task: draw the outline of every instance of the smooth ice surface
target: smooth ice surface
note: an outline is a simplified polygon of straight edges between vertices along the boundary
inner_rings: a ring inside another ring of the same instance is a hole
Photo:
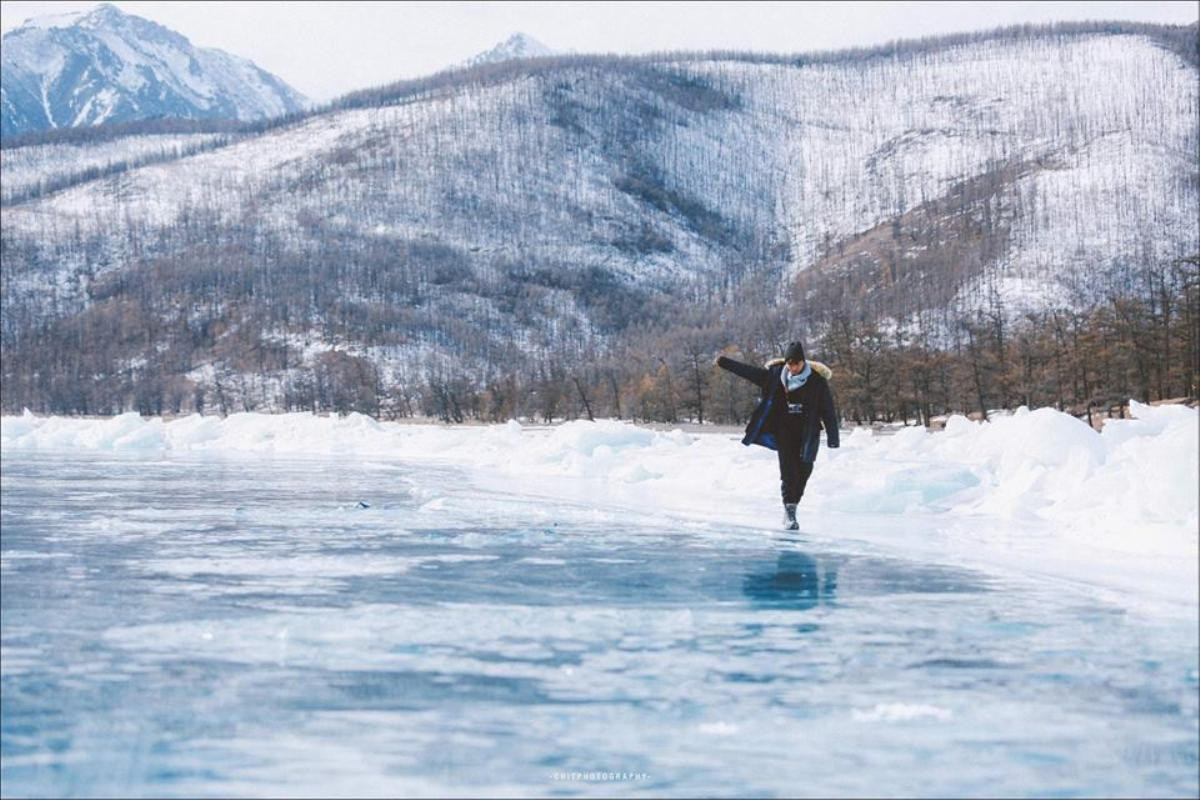
[[[1200,413],[1182,406],[1152,407],[1132,402],[1135,419],[1108,421],[1100,434],[1072,416],[1050,409],[1024,410],[981,424],[953,416],[940,434],[915,426],[884,437],[863,429],[843,433],[841,450],[823,449],[802,512],[816,515],[824,527],[841,514],[880,542],[972,566],[1037,564],[1040,569],[1149,602],[1196,607],[1200,582]],[[548,428],[517,424],[453,427],[379,422],[357,413],[341,418],[299,414],[234,414],[225,419],[195,415],[174,420],[146,419],[132,413],[108,419],[41,418],[30,414],[0,418],[0,444],[7,453],[100,451],[148,456],[196,452],[313,455],[403,460],[460,465],[495,491],[619,505],[640,518],[662,514],[741,524],[772,524],[779,509],[776,454],[763,448],[738,445],[739,435],[656,431],[618,421],[572,422]]]
[[[927,517],[810,515],[800,533],[690,516],[589,494],[586,479],[558,478],[488,489],[499,477],[465,466],[377,455],[307,457],[193,452],[11,452],[6,444],[2,468],[2,776],[5,795],[203,796],[622,795],[1196,796],[1198,649],[1195,605],[1168,604],[1147,610],[1140,593],[1054,574],[1033,561],[969,567],[938,555],[947,535]],[[564,455],[638,445],[646,432],[590,440],[582,428]],[[154,431],[127,422],[126,437]]]

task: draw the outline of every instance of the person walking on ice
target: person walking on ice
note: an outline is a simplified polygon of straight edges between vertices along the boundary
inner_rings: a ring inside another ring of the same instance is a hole
[[[742,443],[746,445],[757,444],[777,451],[786,529],[797,530],[796,510],[812,472],[820,442],[820,429],[824,427],[829,448],[839,448],[839,420],[828,380],[833,372],[823,364],[806,360],[802,342],[794,341],[789,344],[783,357],[767,362],[762,368],[721,356],[716,360],[718,366],[758,385],[761,390],[761,398],[749,421]]]

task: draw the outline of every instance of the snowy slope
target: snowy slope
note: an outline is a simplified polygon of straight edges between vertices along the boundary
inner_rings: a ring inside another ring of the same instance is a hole
[[[1059,299],[1042,291],[1078,264],[1097,276],[1137,251],[1168,260],[1197,250],[1197,193],[1186,185],[1198,175],[1198,98],[1196,70],[1142,37],[1090,36],[1068,41],[991,42],[915,58],[906,68],[884,61],[805,68],[711,65],[698,70],[729,89],[742,88],[759,128],[730,136],[706,124],[680,133],[689,137],[725,138],[731,159],[744,143],[761,148],[749,163],[770,161],[780,173],[777,199],[792,250],[792,267],[799,271],[820,263],[832,249],[825,244],[850,239],[951,190],[997,164],[1032,164],[998,193],[994,208],[1012,228],[1005,247],[987,278],[1005,278],[1006,298],[1015,308]],[[698,174],[701,181],[725,177],[716,171]]]
[[[693,297],[729,292],[744,280],[781,287],[810,276],[847,280],[869,292],[890,255],[915,261],[921,278],[889,287],[932,303],[971,304],[990,283],[1017,313],[1025,305],[1051,305],[1136,260],[1162,263],[1200,250],[1196,68],[1145,35],[1094,33],[992,40],[920,50],[893,58],[853,57],[803,63],[721,57],[645,61],[581,58],[436,84],[363,107],[328,111],[215,150],[81,184],[45,198],[4,209],[6,303],[30,306],[53,289],[59,309],[85,309],[93,283],[153,255],[189,274],[191,253],[219,245],[232,253],[254,246],[241,236],[274,237],[302,259],[353,265],[382,258],[391,295],[351,277],[335,288],[341,299],[406,315],[406,339],[383,351],[356,347],[354,333],[343,333],[338,346],[401,369],[428,355],[543,353],[569,342],[603,336],[606,323],[586,301],[614,290]],[[989,248],[959,259],[955,239],[972,246],[981,229],[990,231]],[[89,249],[63,245],[78,233],[95,236]],[[292,334],[264,328],[267,339]]]
[[[5,203],[28,192],[36,186],[68,181],[74,176],[85,174],[90,170],[112,169],[117,164],[138,162],[146,159],[167,160],[222,141],[226,138],[223,134],[209,133],[189,134],[153,134],[128,136],[96,144],[52,143],[0,150],[0,167],[3,171],[3,197]]]
[[[283,82],[248,61],[214,49],[195,48],[185,37],[148,20],[123,13],[113,5],[103,4],[90,11],[33,18],[3,37],[3,82],[0,88],[0,122],[5,136],[34,131],[160,117],[257,119],[297,111],[308,105],[305,98]]]
[[[569,67],[479,90],[464,89],[386,108],[329,113],[223,151],[131,174],[118,195],[105,182],[83,186],[28,209],[14,209],[5,225],[31,231],[48,218],[95,227],[121,216],[167,225],[202,187],[255,196],[281,228],[289,228],[303,209],[319,206],[328,225],[366,235],[430,236],[490,251],[513,249],[505,221],[514,220],[531,235],[520,246],[555,258],[602,259],[645,281],[724,269],[719,246],[674,208],[654,206],[643,219],[671,242],[672,251],[623,254],[612,246],[639,212],[638,198],[614,185],[632,162],[660,167],[663,187],[695,201],[734,230],[783,238],[793,274],[819,264],[829,247],[935,198],[999,161],[1040,164],[1005,188],[997,203],[1012,219],[1012,234],[995,269],[1015,278],[1049,282],[1078,260],[1111,262],[1148,245],[1164,258],[1196,250],[1197,194],[1185,175],[1196,175],[1197,91],[1195,71],[1142,37],[1094,36],[1068,40],[986,44],[923,55],[899,64],[881,61],[800,67],[716,61],[660,67],[670,81],[705,81],[730,102],[707,111],[680,107],[660,84]],[[300,195],[270,190],[316,171],[320,180]],[[215,212],[235,215],[236,203],[221,203]]]

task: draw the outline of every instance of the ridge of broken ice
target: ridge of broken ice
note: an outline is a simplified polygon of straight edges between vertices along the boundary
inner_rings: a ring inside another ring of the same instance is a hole
[[[821,515],[845,513],[887,520],[943,519],[994,531],[1036,528],[1036,534],[1020,545],[1023,553],[1079,562],[1074,569],[1085,570],[1090,550],[1104,550],[1103,569],[1120,571],[1123,558],[1140,559],[1141,575],[1155,574],[1156,565],[1197,562],[1200,411],[1182,406],[1153,406],[1132,402],[1132,419],[1108,420],[1100,433],[1068,414],[1044,408],[976,422],[954,415],[941,433],[914,426],[886,436],[859,427],[844,436],[841,450],[822,449],[804,507]],[[570,422],[551,427],[521,425],[459,426],[382,422],[358,413],[342,417],[304,414],[237,413],[224,418],[194,415],[167,421],[130,413],[106,419],[42,417],[27,413],[0,418],[0,444],[6,456],[31,451],[99,451],[133,456],[190,453],[319,456],[451,462],[524,494],[562,490],[593,503],[618,502],[634,511],[700,514],[712,519],[744,520],[777,503],[776,455],[762,448],[741,446],[736,434],[663,432],[620,421]],[[978,533],[981,539],[1009,534]]]

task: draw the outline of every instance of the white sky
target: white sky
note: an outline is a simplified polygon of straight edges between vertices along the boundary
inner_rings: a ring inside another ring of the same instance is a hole
[[[893,39],[986,29],[1015,23],[1107,19],[1189,24],[1199,16],[1195,0],[1152,2],[739,2],[401,2],[305,1],[171,2],[130,0],[112,3],[124,11],[153,20],[188,37],[197,46],[218,48],[253,61],[318,102],[357,89],[428,74],[461,61],[520,31],[559,51],[638,54],[652,51],[725,49],[793,53],[884,43]],[[96,2],[0,0],[0,27],[5,33],[33,16],[90,9]]]

